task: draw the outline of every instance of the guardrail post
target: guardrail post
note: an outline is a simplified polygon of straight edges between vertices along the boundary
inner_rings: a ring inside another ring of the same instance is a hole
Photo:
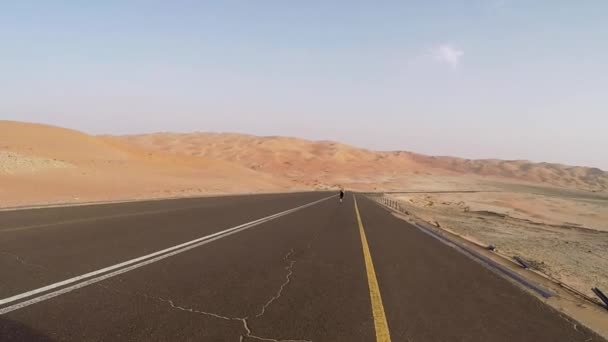
[[[608,311],[608,298],[599,288],[595,287],[591,289],[604,303],[604,309],[605,307]]]
[[[513,259],[517,261],[523,268],[528,269],[532,268],[530,264],[525,260],[522,258],[518,256],[514,256]]]

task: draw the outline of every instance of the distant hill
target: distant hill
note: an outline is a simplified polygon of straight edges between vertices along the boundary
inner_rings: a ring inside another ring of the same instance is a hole
[[[0,120],[0,207],[38,203],[141,198],[158,198],[209,194],[293,191],[317,189],[335,189],[339,186],[357,190],[405,190],[414,188],[448,190],[456,188],[469,189],[490,180],[511,180],[593,191],[608,191],[608,173],[600,169],[523,161],[473,160],[449,157],[436,157],[401,151],[385,152],[368,150],[330,141],[314,141],[284,137],[262,137],[239,134],[192,133],[188,134],[164,133],[124,136],[94,136],[73,130],[53,126]]]
[[[194,156],[222,160],[266,173],[301,181],[310,184],[321,183],[332,184],[339,183],[341,179],[365,178],[369,180],[402,173],[421,173],[487,176],[548,184],[556,186],[598,191],[608,190],[608,173],[596,168],[582,167],[524,161],[510,161],[490,159],[484,160],[474,160],[450,157],[435,157],[404,151],[388,152],[367,150],[331,141],[313,141],[284,137],[262,137],[239,134],[193,133],[180,134],[172,133],[156,133],[150,134],[115,137],[128,143],[142,148],[165,153]]]
[[[53,126],[0,120],[0,207],[39,203],[126,199],[243,192],[284,191],[297,187],[289,181],[239,165],[220,160],[187,156],[148,150],[115,138],[94,136],[73,130]]]

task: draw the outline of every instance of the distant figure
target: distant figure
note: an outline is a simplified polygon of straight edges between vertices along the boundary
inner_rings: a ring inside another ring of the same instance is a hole
[[[341,204],[343,202],[344,194],[344,190],[341,189],[339,193],[339,198]]]

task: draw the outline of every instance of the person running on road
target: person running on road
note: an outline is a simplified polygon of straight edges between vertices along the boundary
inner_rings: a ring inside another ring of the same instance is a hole
[[[345,194],[343,189],[341,189],[339,193],[339,198],[341,204],[342,202],[344,197],[344,193]]]

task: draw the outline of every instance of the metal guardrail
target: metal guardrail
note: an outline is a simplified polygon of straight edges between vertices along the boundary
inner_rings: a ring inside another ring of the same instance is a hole
[[[379,194],[375,193],[364,193],[364,195],[368,197],[373,198],[377,201],[391,208],[396,210],[407,214],[408,212],[404,206],[402,205],[400,201],[388,198]]]

